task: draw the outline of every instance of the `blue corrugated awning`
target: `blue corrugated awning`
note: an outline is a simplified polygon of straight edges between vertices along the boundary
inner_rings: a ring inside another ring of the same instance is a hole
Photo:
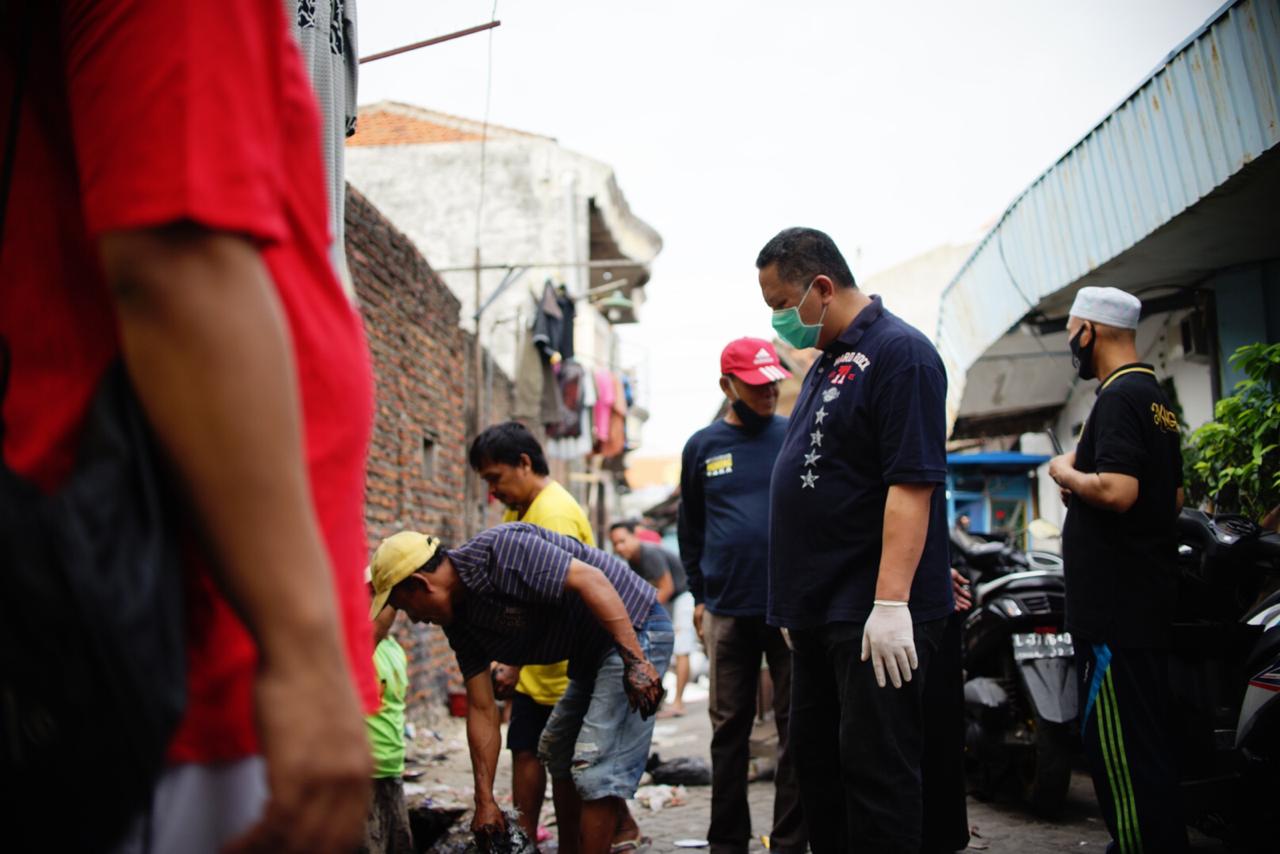
[[[1034,469],[1050,460],[1050,456],[1042,455],[1026,454],[1017,452],[981,452],[979,453],[956,453],[947,455],[947,463],[949,467],[976,467],[1018,469]]]
[[[1108,284],[1132,290],[1196,281],[1205,271],[1274,255],[1273,197],[1264,191],[1256,201],[1237,185],[1229,195],[1214,196],[1236,176],[1264,174],[1272,181],[1280,158],[1280,4],[1273,0],[1231,0],[1166,58],[1141,85],[1015,199],[946,288],[941,300],[936,342],[948,371],[948,423],[959,415],[971,367],[1030,313],[1064,317],[1075,289],[1086,284]],[[1065,357],[1065,345],[1032,353],[1019,368],[1021,394],[1000,385],[981,414],[1061,402],[1055,388],[1050,401],[1042,389],[1045,375],[1032,369]]]

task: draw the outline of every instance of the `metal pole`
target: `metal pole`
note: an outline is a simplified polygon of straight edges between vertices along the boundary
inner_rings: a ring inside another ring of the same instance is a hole
[[[500,26],[501,22],[496,20],[488,23],[418,42],[360,58],[359,65],[408,52],[418,49],[491,29]]]
[[[476,245],[474,257],[474,286],[475,304],[477,309],[473,342],[473,373],[474,419],[468,439],[468,444],[483,429],[484,417],[482,410],[483,366],[480,312],[482,285],[481,249]],[[483,521],[479,493],[473,494],[467,517],[472,520],[470,530],[471,535],[478,533]],[[466,474],[470,492],[475,493],[474,486],[477,478],[468,470]]]

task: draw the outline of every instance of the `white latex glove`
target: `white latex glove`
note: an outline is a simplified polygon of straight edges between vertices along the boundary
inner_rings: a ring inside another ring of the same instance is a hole
[[[907,601],[875,600],[873,608],[865,623],[861,649],[861,661],[871,659],[877,683],[882,688],[886,686],[886,673],[895,688],[900,688],[903,683],[911,680],[911,671],[917,668],[918,662],[914,641],[913,624]]]

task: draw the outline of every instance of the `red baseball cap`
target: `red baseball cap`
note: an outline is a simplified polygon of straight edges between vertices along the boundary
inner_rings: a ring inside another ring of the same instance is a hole
[[[774,346],[770,342],[763,339],[745,337],[736,340],[727,345],[721,353],[721,372],[725,375],[731,375],[750,385],[762,385],[780,381],[788,378],[793,375],[782,366]]]

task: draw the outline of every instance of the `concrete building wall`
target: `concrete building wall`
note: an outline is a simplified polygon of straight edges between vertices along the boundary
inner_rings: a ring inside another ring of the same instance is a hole
[[[482,340],[508,376],[516,375],[521,334],[531,321],[534,298],[541,294],[544,280],[567,284],[572,295],[581,296],[591,284],[585,265],[590,256],[590,203],[593,199],[612,237],[627,256],[646,263],[661,245],[656,235],[630,218],[608,166],[562,148],[552,139],[523,135],[513,138],[491,138],[485,145],[484,205],[480,212],[480,144],[472,141],[347,148],[347,172],[352,183],[401,228],[438,269],[473,266],[478,243],[482,264],[534,264],[486,310],[481,322]],[[608,321],[584,300],[580,302],[575,334],[579,361],[590,366],[610,366],[614,334]],[[462,328],[474,330],[476,276],[470,269],[439,274],[459,302]],[[487,270],[480,275],[482,302],[497,290],[506,272],[502,270]],[[641,303],[643,290],[636,289],[631,298]]]
[[[464,535],[464,478],[474,477],[465,464],[465,415],[476,389],[467,355],[471,350],[471,336],[459,327],[459,303],[410,240],[395,228],[358,190],[348,187],[346,207],[346,245],[351,272],[369,342],[375,376],[376,418],[367,467],[366,529],[370,554],[382,539],[402,529],[422,530],[455,545]],[[395,634],[408,653],[410,682],[409,710],[410,718],[426,722],[443,712],[449,692],[463,689],[453,654],[438,626],[410,626],[402,617]],[[499,371],[493,374],[489,392],[496,420],[508,417],[511,408],[512,382]],[[498,511],[493,508],[487,522],[497,522]]]
[[[932,339],[935,334],[942,292],[975,247],[977,241],[966,241],[936,247],[910,259],[858,281],[859,287],[868,293],[881,296],[887,308]]]
[[[347,164],[352,183],[393,220],[438,268],[462,267],[474,264],[478,237],[482,264],[550,260],[572,260],[575,254],[570,240],[568,203],[554,176],[552,144],[535,141],[517,143],[494,141],[486,145],[486,197],[481,230],[475,229],[479,207],[479,145],[466,142],[347,149]],[[519,333],[531,319],[531,290],[549,276],[566,282],[571,269],[550,267],[532,269],[487,310],[482,322],[482,337],[505,372],[514,377]],[[476,277],[472,271],[442,273],[441,278],[458,301],[462,328],[474,331]],[[492,294],[503,280],[503,270],[482,271],[480,281],[482,295]]]

